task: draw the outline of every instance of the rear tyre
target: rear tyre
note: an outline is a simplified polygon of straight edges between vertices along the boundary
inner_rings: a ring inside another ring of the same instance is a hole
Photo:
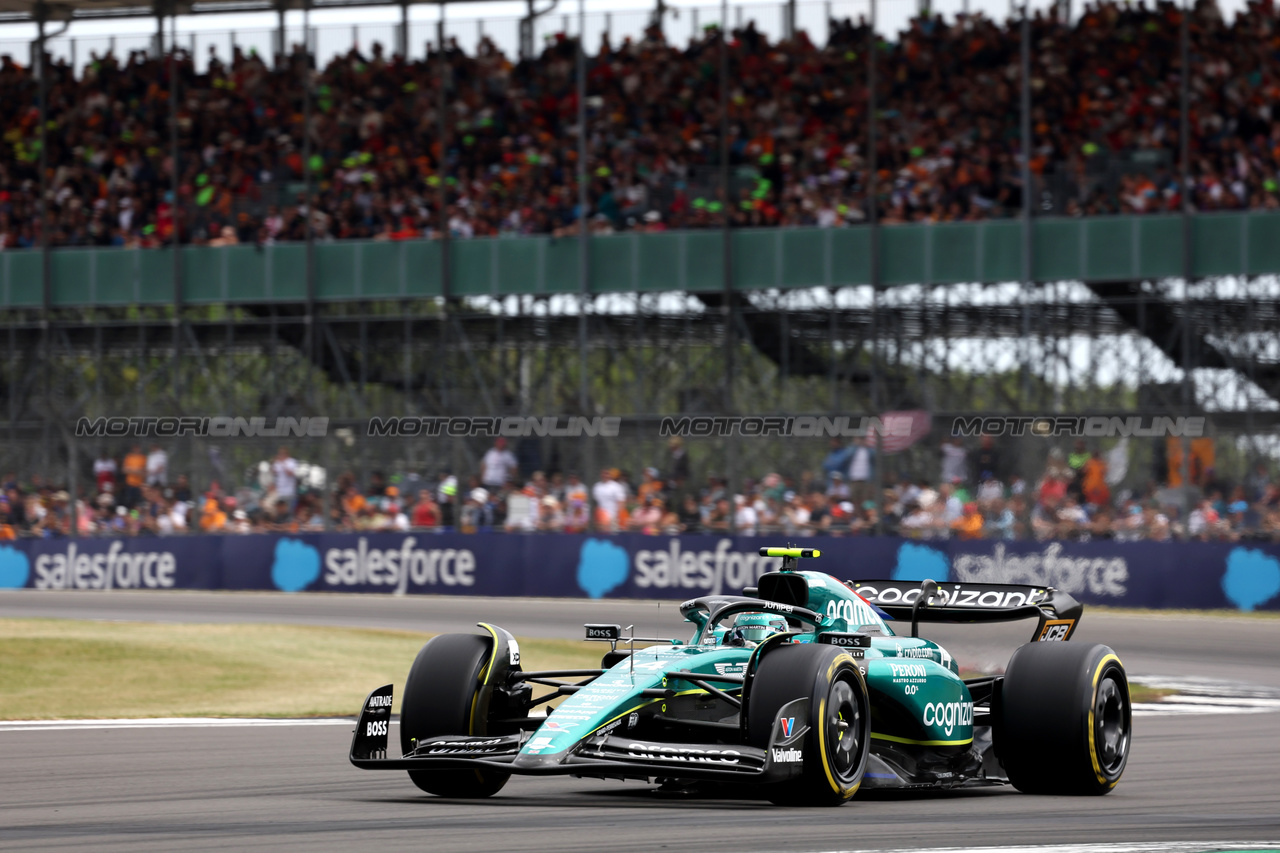
[[[481,687],[481,676],[488,663],[492,642],[488,637],[466,634],[447,634],[432,638],[421,649],[408,675],[401,704],[400,736],[402,752],[408,753],[418,741],[444,735],[477,736],[487,734],[485,720],[473,718],[477,695]],[[484,798],[497,793],[509,779],[509,775],[486,769],[462,769],[408,771],[409,778],[421,789],[434,795],[465,798]]]
[[[799,781],[767,787],[766,795],[774,803],[785,805],[837,806],[846,802],[858,791],[866,766],[870,740],[870,715],[867,687],[855,660],[845,651],[826,645],[792,644],[772,649],[762,658],[752,683],[748,706],[748,734],[751,745],[766,749],[780,709],[787,703],[802,697],[810,697],[809,733],[805,739],[802,777]]]
[[[1026,793],[1080,795],[1103,795],[1114,789],[1125,768],[1131,741],[1131,704],[1126,674],[1120,661],[1110,647],[1062,642],[1034,642],[1021,646],[1012,656],[1002,685],[999,720],[995,730],[995,749],[1012,785]]]

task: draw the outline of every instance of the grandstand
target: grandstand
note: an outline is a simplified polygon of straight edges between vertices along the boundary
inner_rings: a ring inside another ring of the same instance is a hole
[[[893,37],[816,4],[734,7],[676,20],[661,8],[626,40],[575,36],[613,32],[612,22],[544,15],[520,23],[514,43],[467,22],[415,34],[408,17],[377,48],[359,41],[321,57],[312,30],[295,46],[282,29],[257,52],[176,39],[163,22],[223,7],[162,8],[156,43],[140,54],[88,44],[36,63],[13,55],[0,68],[0,310],[5,328],[6,470],[76,487],[102,442],[76,440],[70,428],[80,416],[233,414],[331,418],[329,438],[295,442],[294,452],[328,468],[422,474],[477,471],[488,438],[420,442],[364,435],[371,415],[623,415],[621,437],[521,442],[522,470],[593,472],[608,464],[639,471],[664,459],[663,415],[931,413],[934,434],[884,465],[882,481],[936,476],[936,445],[953,418],[980,415],[1206,416],[1217,450],[1207,472],[1185,446],[1181,471],[1155,441],[1136,446],[1124,487],[1140,495],[1178,480],[1224,491],[1270,459],[1280,390],[1277,299],[1279,229],[1272,9],[1256,2],[1229,21],[1203,0],[1186,16],[1174,4],[1088,5],[1073,18],[1060,6],[1007,22],[922,15]],[[690,448],[698,476],[723,475],[736,490],[770,472],[819,469],[825,443],[724,437]],[[199,489],[273,455],[277,443],[177,439],[169,455]],[[41,22],[139,10],[98,3],[0,3],[0,12]],[[1027,435],[1004,443],[1012,475],[1037,482],[1051,445]]]

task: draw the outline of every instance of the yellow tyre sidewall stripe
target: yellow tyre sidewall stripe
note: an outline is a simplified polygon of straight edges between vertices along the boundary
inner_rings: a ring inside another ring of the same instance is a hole
[[[1122,664],[1117,655],[1113,653],[1104,656],[1097,665],[1093,674],[1091,695],[1088,718],[1088,738],[1089,754],[1093,769],[1098,783],[1112,789],[1119,780],[1119,776],[1114,780],[1108,781],[1102,769],[1098,758],[1095,728],[1095,719],[1098,684],[1102,673],[1108,663],[1113,661],[1123,668]]]
[[[841,654],[832,660],[825,674],[824,683],[826,689],[819,703],[817,719],[818,723],[819,754],[824,772],[832,790],[847,799],[853,796],[859,788],[861,783],[861,778],[851,786],[841,785],[836,779],[829,762],[825,741],[825,712],[829,690],[839,666],[847,661],[857,673],[857,662],[848,654]]]

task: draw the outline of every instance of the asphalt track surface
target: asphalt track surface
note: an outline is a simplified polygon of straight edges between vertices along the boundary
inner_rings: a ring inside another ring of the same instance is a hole
[[[347,726],[0,732],[0,850],[285,850],[592,851],[596,850],[801,851],[1148,841],[1272,840],[1280,838],[1280,712],[1239,715],[1155,716],[1136,719],[1133,752],[1124,778],[1113,794],[1100,798],[1031,797],[1001,788],[881,799],[859,799],[839,809],[781,809],[752,799],[663,796],[644,784],[565,779],[514,779],[491,801],[457,801],[423,796],[402,773],[356,771],[347,761]],[[635,623],[638,632],[672,632],[679,620],[672,604],[568,601],[112,592],[94,593],[0,592],[0,616],[215,622],[246,621],[344,625],[441,631],[466,630],[482,617],[524,636],[580,636],[582,621]],[[1280,689],[1280,620],[1087,612],[1075,640],[1105,642],[1115,649],[1133,675],[1221,679]],[[923,630],[972,665],[994,665],[1029,633],[1030,625]]]

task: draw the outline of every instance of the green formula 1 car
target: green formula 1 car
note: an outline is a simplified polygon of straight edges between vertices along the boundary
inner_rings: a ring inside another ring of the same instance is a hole
[[[451,797],[487,797],[499,791],[512,774],[657,780],[668,786],[748,785],[776,803],[839,805],[861,790],[1009,784],[1026,793],[1105,794],[1116,785],[1125,767],[1131,739],[1131,707],[1125,670],[1108,647],[1069,642],[1083,607],[1063,592],[1030,586],[841,581],[828,574],[798,570],[798,558],[819,555],[810,549],[768,548],[761,555],[783,558],[782,570],[766,574],[741,596],[704,596],[679,605],[692,630],[686,639],[655,640],[626,636],[619,625],[586,625],[586,638],[612,644],[599,670],[525,672],[514,636],[484,623],[485,635],[437,635],[425,644],[408,674],[399,721],[400,757],[387,757],[392,685],[371,692],[359,717],[349,759],[359,768],[407,770],[412,781],[426,792]],[[939,645],[917,636],[919,623],[999,621],[1036,618],[1034,640],[1016,649],[1003,676],[962,679],[953,657]],[[910,635],[900,637],[885,619],[909,621]],[[547,702],[567,697],[548,713]],[[550,691],[534,698],[535,684]]]

